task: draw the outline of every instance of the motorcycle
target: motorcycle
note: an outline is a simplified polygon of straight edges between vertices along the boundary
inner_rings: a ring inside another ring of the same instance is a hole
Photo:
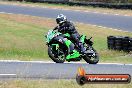
[[[70,62],[71,61],[78,61],[82,60],[82,57],[87,63],[92,64],[97,64],[99,61],[99,55],[96,50],[92,47],[93,43],[91,40],[92,36],[90,39],[87,39],[85,35],[81,35],[80,38],[80,42],[82,42],[84,46],[84,47],[86,50],[86,54],[84,55],[79,52],[79,48],[78,47],[74,41],[70,39],[70,34],[66,33],[67,34],[63,34],[57,31],[53,30],[49,30],[46,36],[45,35],[46,39],[46,44],[48,47],[48,54],[49,56],[54,62],[59,63],[64,63],[66,61]]]

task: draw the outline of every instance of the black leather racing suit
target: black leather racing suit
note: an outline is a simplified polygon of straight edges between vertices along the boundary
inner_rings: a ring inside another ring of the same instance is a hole
[[[80,36],[76,29],[75,30],[75,26],[73,25],[74,24],[68,21],[65,22],[61,24],[53,30],[57,30],[56,29],[63,34],[68,33],[70,34],[72,40],[76,43],[79,48],[80,52],[83,53],[85,52],[84,46],[83,45],[81,41],[80,43]]]

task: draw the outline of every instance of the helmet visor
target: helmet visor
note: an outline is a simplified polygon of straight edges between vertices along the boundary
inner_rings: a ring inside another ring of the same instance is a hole
[[[57,18],[56,20],[57,24],[60,24],[64,22],[64,20],[60,18]]]

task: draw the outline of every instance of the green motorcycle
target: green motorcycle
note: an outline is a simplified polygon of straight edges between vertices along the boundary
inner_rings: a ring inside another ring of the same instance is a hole
[[[91,40],[91,37],[90,39],[86,39],[86,36],[84,35],[83,34],[80,38],[80,43],[81,41],[84,45],[85,50],[86,48],[86,53],[87,54],[83,55],[79,52],[79,48],[77,46],[75,42],[70,39],[70,34],[66,33],[67,34],[63,34],[57,31],[49,30],[48,34],[44,37],[46,37],[46,44],[48,47],[48,54],[49,56],[54,62],[59,63],[64,63],[65,61],[65,60],[69,62],[72,61],[79,61],[83,58],[87,63],[92,64],[97,64],[99,61],[99,56],[96,50],[92,47],[93,43]]]

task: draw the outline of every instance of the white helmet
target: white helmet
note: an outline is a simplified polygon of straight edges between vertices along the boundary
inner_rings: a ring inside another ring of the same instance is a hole
[[[65,15],[61,14],[57,16],[56,20],[57,24],[61,24],[66,21],[67,21],[67,19]]]

